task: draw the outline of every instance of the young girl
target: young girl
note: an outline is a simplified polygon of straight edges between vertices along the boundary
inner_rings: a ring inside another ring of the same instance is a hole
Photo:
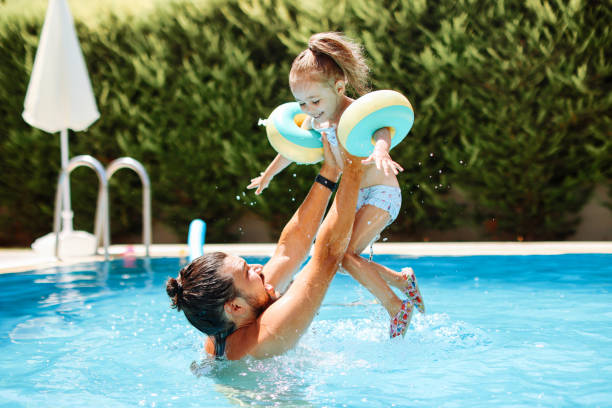
[[[360,189],[353,230],[347,252],[342,262],[342,267],[379,299],[391,317],[390,336],[404,335],[409,324],[414,304],[423,313],[424,307],[412,268],[405,268],[399,273],[376,263],[367,260],[359,255],[398,215],[401,204],[401,192],[396,176],[403,168],[391,159],[389,152],[391,137],[387,128],[381,128],[374,133],[375,147],[373,153],[361,162],[365,169]],[[347,86],[351,86],[358,95],[366,94],[369,69],[362,54],[361,47],[338,33],[318,33],[310,38],[308,48],[299,54],[293,62],[289,76],[290,89],[302,110],[308,117],[301,126],[306,129],[313,129],[326,137],[331,146],[338,163],[342,163],[336,135],[336,129],[340,118],[345,109],[354,101],[345,94]],[[260,194],[269,184],[272,178],[290,164],[290,160],[279,154],[259,177],[253,178],[247,188],[256,188],[256,194]],[[387,284],[397,287],[409,297],[402,302]]]

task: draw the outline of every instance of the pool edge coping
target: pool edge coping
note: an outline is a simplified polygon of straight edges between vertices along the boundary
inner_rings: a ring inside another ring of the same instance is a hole
[[[382,242],[374,244],[374,254],[402,255],[409,257],[438,256],[469,256],[492,255],[551,255],[574,254],[612,254],[612,241],[545,241],[540,242],[431,242],[397,243]],[[102,255],[69,258],[64,261],[58,261],[51,255],[44,255],[38,254],[29,248],[0,248],[0,274],[5,273],[18,272],[36,269],[104,260]],[[272,256],[276,243],[238,244],[219,244],[211,243],[204,246],[206,252],[222,251],[243,256]],[[188,257],[188,248],[186,244],[155,244],[150,247],[150,254],[151,258],[170,257]],[[117,259],[123,257],[127,252],[139,257],[146,255],[144,245],[113,245],[108,248],[111,259]]]

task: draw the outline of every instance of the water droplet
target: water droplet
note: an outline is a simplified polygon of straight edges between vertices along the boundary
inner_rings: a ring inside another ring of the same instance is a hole
[[[442,170],[441,169],[437,171],[439,172],[437,173],[442,174]]]
[[[433,152],[429,154],[430,157],[434,157],[434,153]]]
[[[291,201],[294,202],[295,201],[295,197],[292,197]]]
[[[237,195],[236,198],[236,200],[240,200],[241,199],[239,195]]]
[[[385,242],[389,239],[385,237],[385,238],[382,239],[383,242]]]
[[[293,177],[295,178],[296,177],[296,173],[293,173]]]
[[[459,163],[463,165],[464,164],[463,160],[459,160]]]

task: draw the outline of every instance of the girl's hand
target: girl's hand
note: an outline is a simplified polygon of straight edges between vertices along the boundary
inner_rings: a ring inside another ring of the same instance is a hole
[[[260,195],[263,190],[267,188],[273,177],[272,175],[267,172],[263,172],[257,177],[251,179],[251,183],[247,186],[247,189],[257,188],[255,192],[256,195]]]
[[[391,135],[389,129],[384,127],[377,130],[374,134],[375,146],[374,150],[370,156],[362,161],[362,164],[366,165],[375,163],[378,170],[384,171],[385,175],[390,176],[391,172],[395,175],[404,170],[398,163],[392,160],[389,154],[391,143]]]
[[[291,160],[286,158],[279,153],[266,169],[265,171],[261,173],[259,177],[251,179],[251,183],[247,187],[247,189],[257,188],[255,194],[258,195],[268,186],[273,177],[292,163]]]
[[[383,170],[386,176],[390,176],[391,172],[395,175],[404,170],[398,163],[392,160],[387,149],[381,144],[377,143],[373,152],[368,158],[362,160],[362,164],[366,165],[370,164],[375,163],[378,170]]]

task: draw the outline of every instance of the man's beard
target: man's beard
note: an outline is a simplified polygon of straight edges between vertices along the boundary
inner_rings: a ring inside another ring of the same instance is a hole
[[[266,292],[266,296],[267,296],[266,300],[263,302],[259,302],[256,300],[250,297],[246,298],[248,303],[253,309],[255,317],[259,317],[270,305],[276,301],[270,294]]]

